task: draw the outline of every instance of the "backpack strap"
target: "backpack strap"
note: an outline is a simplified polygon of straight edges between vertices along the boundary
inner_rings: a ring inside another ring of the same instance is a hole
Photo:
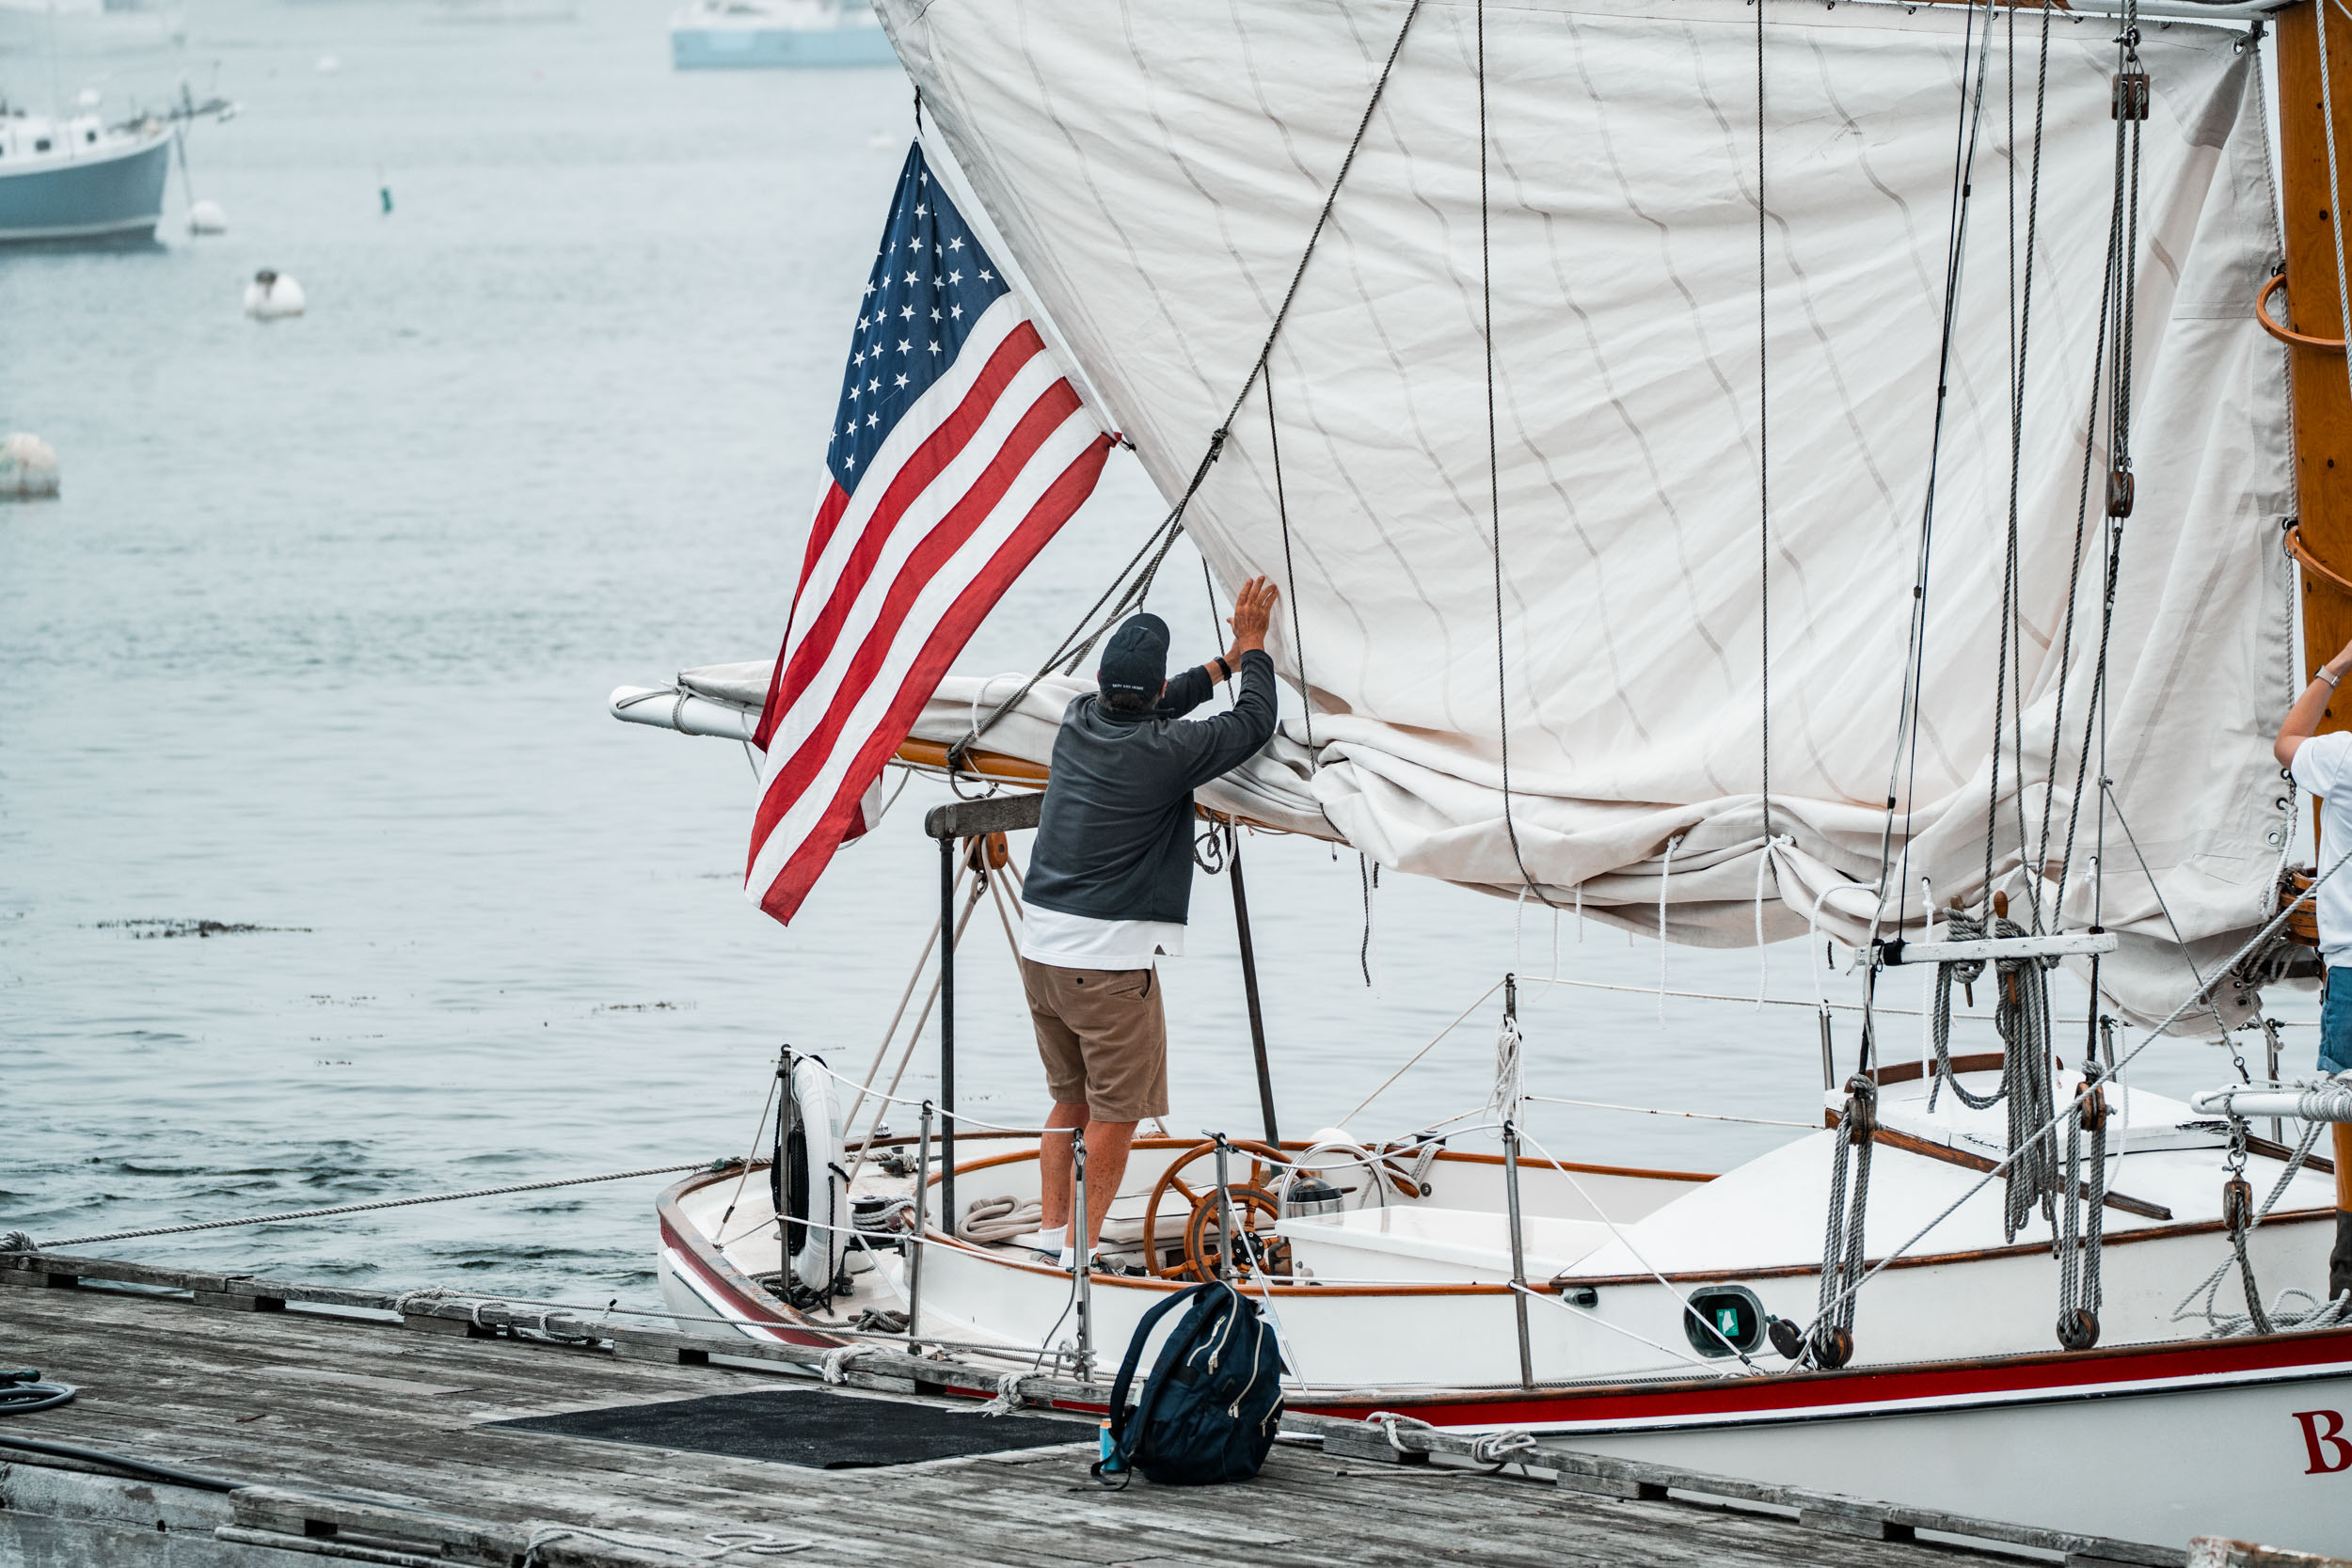
[[[1127,1398],[1151,1332],[1157,1323],[1177,1307],[1199,1299],[1213,1287],[1206,1283],[1171,1293],[1147,1310],[1137,1324],[1115,1379],[1110,1398],[1110,1435],[1115,1454],[1123,1462],[1126,1457],[1125,1436],[1130,1420]],[[1134,1412],[1138,1420],[1146,1415],[1148,1403],[1165,1381],[1165,1370],[1173,1355],[1180,1357],[1185,1347],[1176,1341],[1183,1331],[1181,1325],[1178,1334],[1172,1335],[1144,1389],[1144,1402]],[[1104,1467],[1098,1463],[1092,1469],[1100,1477]]]

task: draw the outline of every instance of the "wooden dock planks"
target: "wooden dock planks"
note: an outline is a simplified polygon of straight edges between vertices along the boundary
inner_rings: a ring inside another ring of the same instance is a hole
[[[133,1568],[324,1568],[328,1561],[513,1561],[533,1530],[566,1525],[632,1537],[641,1550],[580,1536],[548,1541],[537,1559],[548,1565],[674,1563],[718,1550],[712,1532],[756,1529],[777,1544],[808,1543],[794,1560],[882,1565],[1250,1565],[1351,1568],[1456,1561],[1555,1568],[1576,1563],[1900,1565],[1949,1560],[1948,1548],[1882,1537],[1881,1518],[1808,1507],[1805,1520],[1664,1497],[1664,1485],[1596,1474],[1561,1485],[1423,1463],[1393,1465],[1393,1450],[1279,1448],[1258,1482],[1218,1488],[1100,1490],[1086,1473],[1095,1429],[1073,1418],[1071,1446],[843,1473],[501,1429],[484,1423],[526,1415],[778,1386],[769,1371],[617,1359],[609,1350],[411,1332],[388,1320],[325,1317],[313,1309],[209,1311],[179,1297],[85,1287],[0,1290],[0,1357],[80,1386],[75,1403],[7,1421],[0,1435],[75,1445],[265,1487],[230,1497],[71,1474],[64,1462],[0,1449],[0,1561]],[[167,1499],[211,1533],[131,1528]],[[740,1548],[715,1561],[752,1562]]]

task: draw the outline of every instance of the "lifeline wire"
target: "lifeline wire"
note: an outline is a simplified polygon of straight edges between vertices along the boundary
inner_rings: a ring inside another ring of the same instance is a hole
[[[733,1160],[687,1164],[401,1198],[114,1232],[40,1243],[25,1250],[50,1251],[118,1241],[312,1219],[386,1209],[453,1201],[648,1177],[732,1167]]]

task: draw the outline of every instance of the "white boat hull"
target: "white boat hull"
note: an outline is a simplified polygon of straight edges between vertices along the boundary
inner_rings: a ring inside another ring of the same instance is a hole
[[[2049,1528],[2177,1547],[2202,1534],[2339,1556],[2352,1551],[2352,1451],[2334,1433],[2352,1430],[2352,1344],[2340,1335],[2313,1351],[2329,1359],[2317,1366],[2136,1380],[2122,1386],[2061,1384],[2038,1393],[1963,1395],[1849,1414],[1801,1414],[1769,1421],[1722,1422],[1638,1431],[1550,1427],[1583,1450],[1777,1484],[1788,1484]]]
[[[160,133],[105,143],[76,156],[65,154],[32,158],[14,167],[0,167],[0,243],[107,239],[127,240],[151,235],[161,216],[170,153],[170,139]]]
[[[1810,1323],[1820,1304],[1820,1226],[1834,1132],[1807,1134],[1720,1178],[1583,1165],[1521,1168],[1528,1294],[1511,1290],[1499,1158],[1443,1150],[1396,1197],[1339,1213],[1284,1217],[1279,1275],[1248,1282],[1282,1337],[1292,1408],[1348,1418],[1388,1410],[1454,1432],[1533,1431],[1578,1449],[1692,1471],[2176,1549],[2200,1533],[2352,1555],[2352,1327],[2205,1338],[2202,1308],[2177,1317],[2183,1297],[2232,1255],[2218,1213],[2222,1148],[2184,1106],[2131,1091],[2107,1204],[2100,1344],[2080,1353],[2056,1349],[2057,1268],[2045,1221],[2008,1236],[1997,1185],[1967,1163],[1981,1130],[1948,1101],[1932,1115],[1890,1069],[1871,1190],[1867,1254],[1891,1259],[1859,1299],[1851,1366],[1805,1370],[1760,1341],[1736,1359],[1684,1310],[1709,1293],[1745,1297],[1756,1322]],[[764,1181],[702,1176],[664,1195],[660,1265],[670,1307],[719,1336],[831,1346],[863,1309],[908,1307],[904,1260],[887,1251],[825,1310],[794,1310],[754,1280],[780,1266]],[[922,1337],[1020,1355],[1079,1347],[1070,1275],[1017,1250],[955,1240],[930,1229],[919,1309]],[[2286,1177],[2274,1149],[2255,1175],[2282,1200],[2247,1240],[2266,1300],[2324,1280],[2335,1227],[2332,1182],[2317,1169]],[[1098,1374],[1126,1348],[1143,1313],[1184,1280],[1101,1276],[1093,1280],[1088,1339]],[[1202,1154],[1180,1141],[1139,1140],[1121,1197],[1136,1254],[1167,1260],[1176,1225],[1162,1212],[1151,1244],[1136,1214],[1143,1193]],[[958,1164],[958,1199],[1036,1196],[1035,1140],[993,1141]],[[852,1189],[859,1197],[907,1194],[911,1183],[866,1167]],[[2224,1316],[2243,1304],[2233,1268],[2212,1306]],[[1937,1245],[1910,1245],[1931,1216]]]

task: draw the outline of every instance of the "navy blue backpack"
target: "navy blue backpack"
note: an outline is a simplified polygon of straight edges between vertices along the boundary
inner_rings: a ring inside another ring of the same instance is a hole
[[[1276,1335],[1262,1317],[1258,1306],[1229,1282],[1212,1281],[1176,1292],[1152,1307],[1143,1317],[1128,1348],[1112,1389],[1108,1449],[1091,1471],[1099,1479],[1123,1487],[1132,1471],[1157,1484],[1194,1485],[1247,1480],[1259,1473],[1277,1435],[1283,1405],[1280,1379],[1286,1370]],[[1160,1319],[1188,1302],[1190,1308],[1171,1331],[1132,1411],[1126,1399],[1150,1335]]]

